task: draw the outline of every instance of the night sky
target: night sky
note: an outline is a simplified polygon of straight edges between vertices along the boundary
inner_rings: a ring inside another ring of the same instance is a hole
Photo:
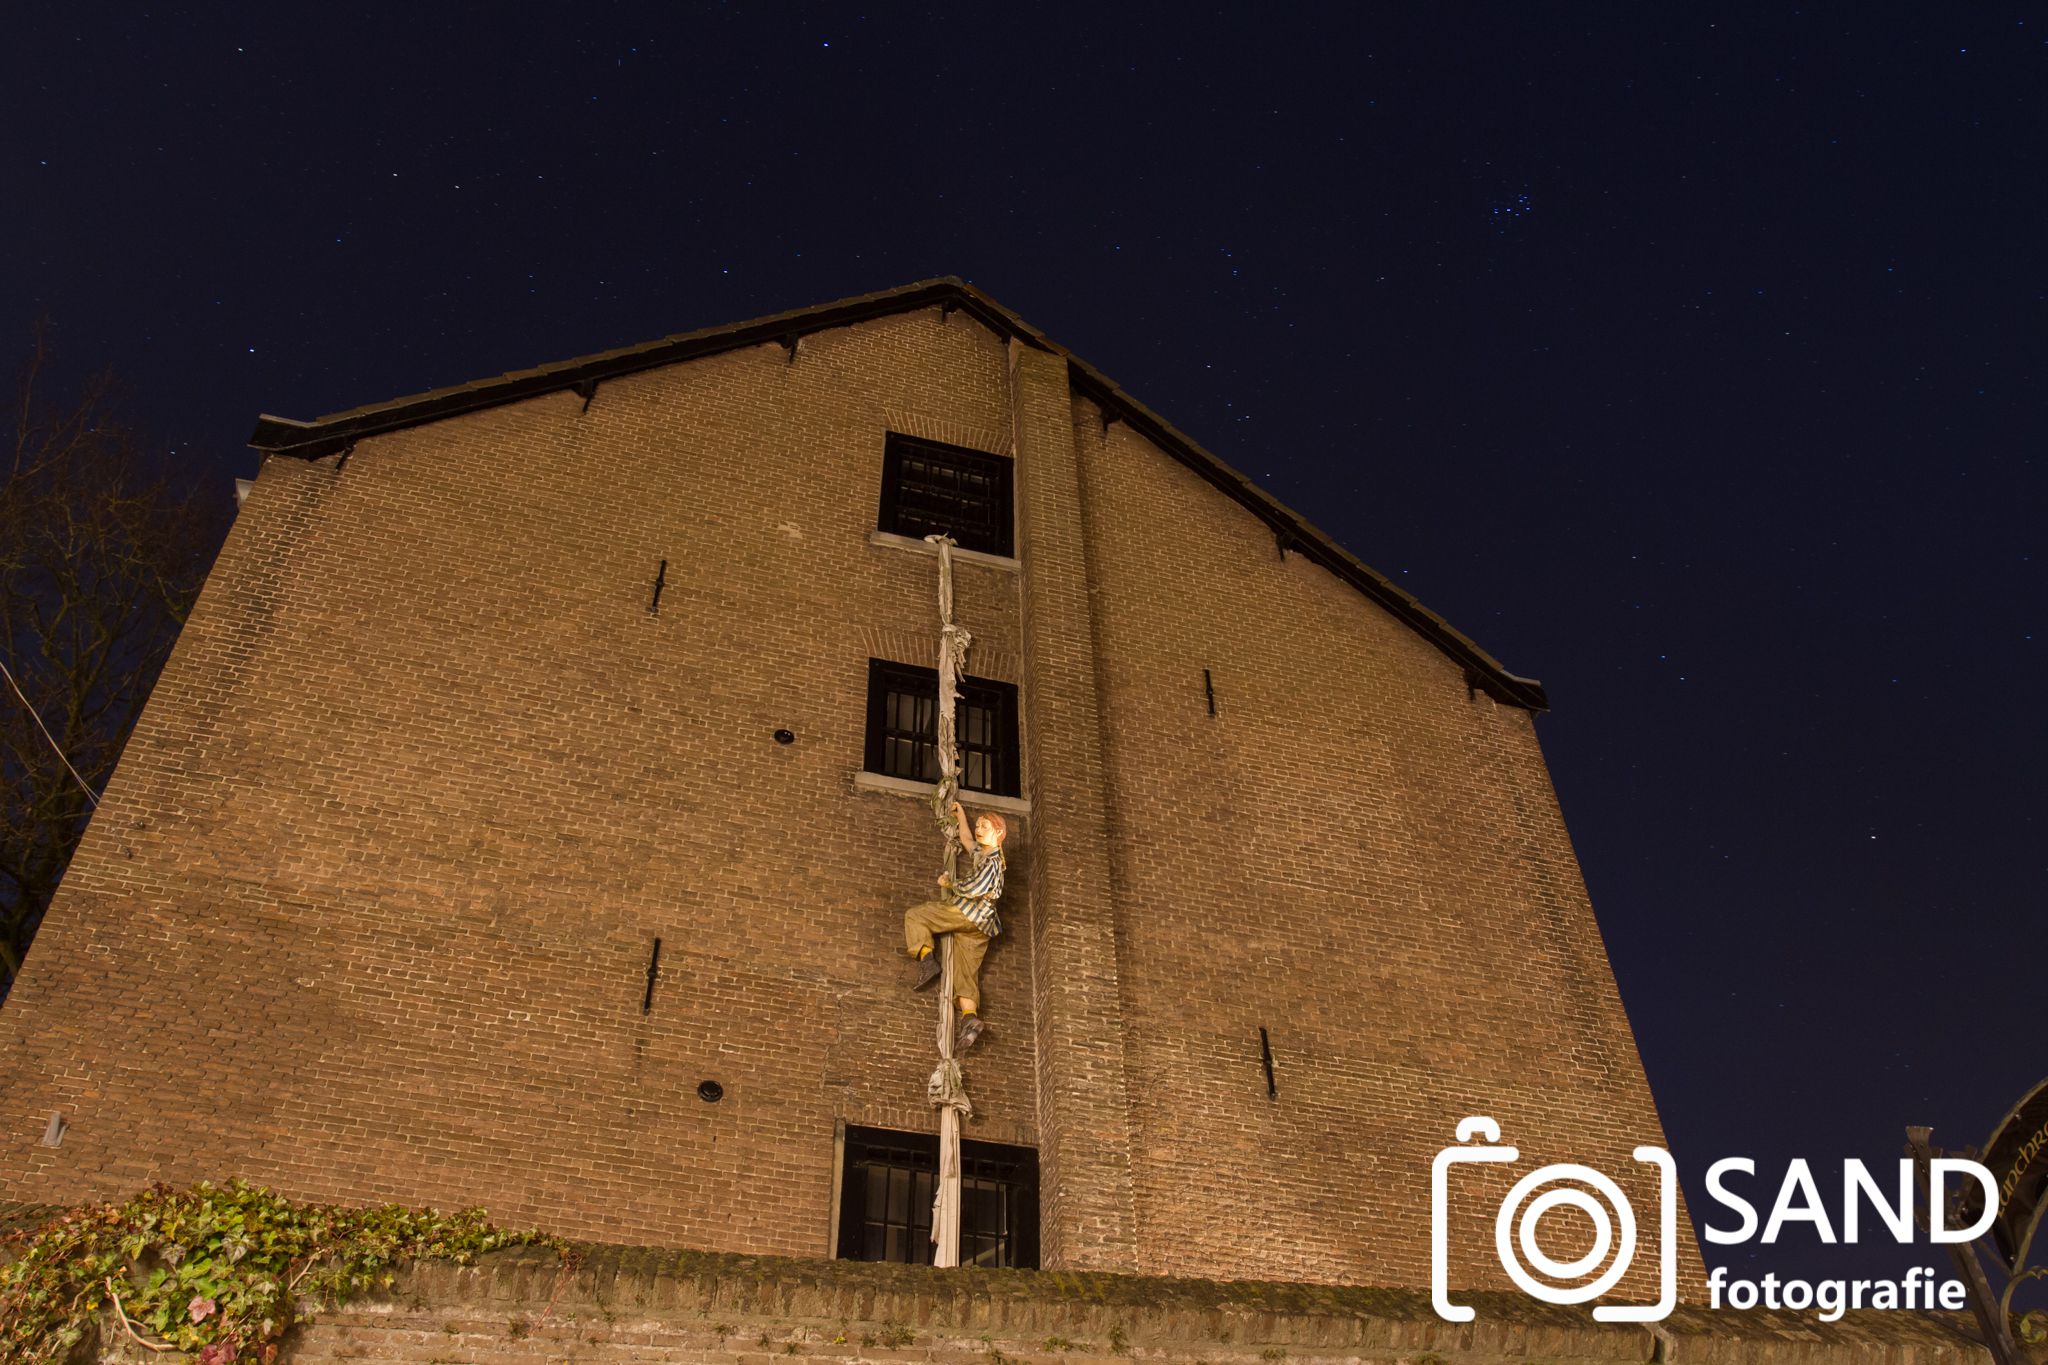
[[[871,6],[489,6],[31,6],[10,16],[0,67],[0,342],[20,353],[37,314],[52,318],[68,374],[110,365],[128,381],[131,413],[186,475],[228,500],[259,411],[299,417],[947,273],[968,277],[1328,531],[1552,696],[1539,730],[1695,1215],[1719,1223],[1698,1182],[1718,1156],[1757,1157],[1765,1204],[1787,1157],[1808,1156],[1831,1191],[1840,1158],[1895,1159],[1906,1122],[1933,1123],[1937,1145],[1975,1143],[2048,1067],[2041,1017],[2048,734],[2043,708],[2044,366],[2048,366],[2048,11],[2036,6],[1497,5],[1338,11]],[[1731,1261],[1744,1274],[1899,1274],[1909,1252],[1821,1248],[1803,1229]]]

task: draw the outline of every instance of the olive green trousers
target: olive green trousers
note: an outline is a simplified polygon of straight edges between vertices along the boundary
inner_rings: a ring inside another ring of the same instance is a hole
[[[949,933],[953,936],[953,985],[956,999],[979,1004],[978,975],[990,941],[960,910],[942,900],[917,904],[906,911],[904,920],[907,951],[914,956],[921,956],[921,949],[936,949],[935,935]]]

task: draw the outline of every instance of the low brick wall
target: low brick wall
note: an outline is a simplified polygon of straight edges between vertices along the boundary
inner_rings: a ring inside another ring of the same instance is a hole
[[[1407,1362],[1411,1365],[1578,1365],[1582,1362],[1671,1362],[1675,1365],[1970,1365],[1990,1359],[1955,1320],[1910,1313],[1858,1313],[1832,1325],[1794,1314],[1681,1311],[1655,1327],[1598,1325],[1581,1312],[1544,1306],[1515,1295],[1471,1294],[1477,1321],[1459,1326],[1437,1319],[1424,1292],[1248,1282],[1224,1283],[1111,1275],[965,1270],[588,1247],[578,1270],[565,1273],[553,1253],[528,1249],[497,1254],[475,1267],[415,1265],[383,1296],[319,1315],[293,1334],[284,1365],[1010,1365],[1270,1365],[1274,1362]],[[103,1360],[129,1365],[166,1361],[118,1338],[107,1332]]]

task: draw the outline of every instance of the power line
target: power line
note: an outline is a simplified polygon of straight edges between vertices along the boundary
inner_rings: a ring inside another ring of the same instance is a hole
[[[4,676],[9,685],[64,766],[78,784],[94,807],[98,806],[99,798],[75,768],[42,721],[38,713],[23,692],[4,662],[0,662],[0,676]]]

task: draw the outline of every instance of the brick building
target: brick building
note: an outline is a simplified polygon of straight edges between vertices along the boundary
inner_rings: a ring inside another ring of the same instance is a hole
[[[1645,1209],[1657,1195],[1630,1153],[1662,1132],[1535,736],[1544,694],[1078,360],[969,285],[942,280],[350,411],[309,423],[262,419],[263,467],[0,1018],[0,1196],[50,1204],[232,1174],[328,1200],[487,1205],[500,1220],[610,1241],[808,1256],[916,1256],[933,1005],[907,992],[899,911],[930,894],[937,842],[924,801],[937,561],[919,535],[943,525],[962,539],[956,614],[968,628],[970,780],[1012,825],[1007,924],[983,978],[992,1036],[970,1055],[971,1223],[984,1261],[1156,1274],[1417,1286],[1429,1280],[1430,1161],[1466,1114],[1493,1115],[1530,1163],[1578,1159],[1615,1173]],[[1481,1247],[1506,1179],[1494,1168],[1457,1194],[1458,1243]],[[1506,1281],[1477,1256],[1452,1278],[1480,1289]],[[1681,1273],[1698,1275],[1698,1251],[1679,1211]],[[1622,1286],[1650,1293],[1646,1256]]]

